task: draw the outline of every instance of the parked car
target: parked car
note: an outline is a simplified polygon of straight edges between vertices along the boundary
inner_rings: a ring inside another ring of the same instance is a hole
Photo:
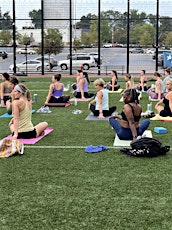
[[[27,54],[25,53],[30,54],[36,54],[36,51],[34,49],[26,48],[28,49],[24,48],[18,48],[16,51],[16,53],[21,54]]]
[[[164,50],[158,50],[158,55],[161,54],[163,54],[163,52],[170,52],[170,50],[166,50],[162,49]],[[152,59],[156,59],[156,49],[152,56]]]
[[[45,61],[49,63],[50,61],[50,67],[51,69],[56,66],[57,66],[57,60],[53,59],[55,58],[50,56],[50,59],[47,55],[46,57],[45,55],[44,60]],[[35,58],[35,60],[37,60],[42,61],[42,57],[39,57]]]
[[[16,64],[16,72],[25,72],[27,68],[27,71],[41,71],[42,69],[42,62],[37,60],[27,60],[29,61],[25,61],[21,63]],[[45,62],[44,67],[47,71],[48,69],[49,71],[50,67],[49,63]],[[14,71],[14,65],[10,65],[9,69],[10,71]]]
[[[97,66],[98,64],[98,53],[96,52],[92,52],[90,53],[74,53],[73,52],[72,57],[77,56],[84,56],[82,55],[86,56],[84,55],[88,56],[88,55],[93,57],[96,63]],[[100,57],[100,66],[102,63],[102,59],[103,59],[101,55]],[[68,54],[67,57],[68,60],[70,58],[70,54]]]
[[[148,48],[146,51],[147,54],[154,54],[155,50],[155,48]]]
[[[8,58],[8,53],[4,51],[0,51],[0,56],[3,60],[4,59]]]
[[[113,47],[113,44],[111,43],[107,43],[102,46],[105,48],[109,48]]]
[[[98,53],[94,52],[89,53],[87,54],[93,56],[94,59],[96,63],[97,66],[98,64]],[[102,56],[100,54],[100,66],[102,64],[102,60],[103,60]]]
[[[141,48],[134,48],[129,51],[131,53],[144,53],[144,50]]]
[[[80,67],[82,65],[84,70],[88,70],[89,68],[97,66],[96,65],[96,63],[93,57],[94,56],[88,55],[84,55],[78,56],[80,55],[76,56],[77,55],[73,56],[72,57],[72,66],[75,67]],[[68,60],[64,60],[58,61],[57,65],[63,70],[67,70],[70,66],[70,59],[66,59]]]

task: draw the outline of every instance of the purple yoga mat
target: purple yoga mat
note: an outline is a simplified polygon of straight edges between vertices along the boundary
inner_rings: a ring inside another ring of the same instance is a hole
[[[18,139],[22,142],[20,143],[27,144],[34,144],[40,140],[53,131],[53,128],[52,127],[48,127],[45,131],[44,135],[40,136],[36,138],[26,139]],[[5,138],[7,139],[11,139],[12,137],[12,135],[10,135]]]

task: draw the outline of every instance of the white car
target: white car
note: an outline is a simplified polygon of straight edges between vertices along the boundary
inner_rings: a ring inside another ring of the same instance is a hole
[[[16,53],[21,54],[27,54],[25,53],[30,54],[36,54],[36,51],[34,49],[26,48],[28,49],[24,48],[18,48],[16,51]]]
[[[72,56],[72,67],[80,67],[82,64],[84,70],[88,70],[89,68],[97,66],[96,65],[96,63],[94,57],[89,55],[80,55],[82,56],[76,55],[78,56]],[[58,66],[62,69],[60,70],[67,70],[70,66],[70,59],[66,59],[68,60],[64,60],[58,61],[57,66]]]
[[[147,49],[146,52],[148,54],[154,54],[154,53],[156,49],[154,48],[149,48],[151,49]]]
[[[42,69],[42,62],[37,60],[29,60],[18,64],[16,64],[16,72],[25,72],[27,68],[27,71],[41,71]],[[48,69],[49,71],[50,67],[49,63],[45,62],[44,67],[47,71]],[[14,65],[10,65],[9,69],[10,71],[14,71]]]
[[[107,43],[102,46],[105,48],[109,48],[113,47],[113,44],[111,43]]]

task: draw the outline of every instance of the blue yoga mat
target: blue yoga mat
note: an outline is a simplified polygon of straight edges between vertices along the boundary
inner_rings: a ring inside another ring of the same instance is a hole
[[[6,113],[2,115],[1,114],[0,118],[12,118],[14,116],[7,114],[9,113]],[[32,110],[32,113],[36,112],[34,111],[36,110]]]

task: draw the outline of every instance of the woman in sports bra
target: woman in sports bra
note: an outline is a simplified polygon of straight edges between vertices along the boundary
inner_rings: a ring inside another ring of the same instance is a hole
[[[117,91],[120,87],[121,86],[117,84],[118,79],[118,75],[116,70],[111,70],[111,74],[110,72],[112,78],[111,79],[111,80],[106,86],[107,89],[111,91]]]
[[[2,81],[3,81],[0,85],[1,98],[0,99],[0,105],[2,106],[6,105],[6,101],[10,99],[11,95],[12,89],[10,82],[10,78],[9,74],[5,72],[5,73],[2,74]]]
[[[148,127],[151,121],[147,120],[143,120],[143,121],[139,123],[141,116],[142,108],[140,104],[139,105],[138,94],[136,90],[137,89],[129,89],[125,90],[123,94],[122,93],[124,103],[125,103],[124,107],[121,113],[121,115],[116,115],[109,118],[109,122],[117,134],[120,140],[133,140],[144,133],[144,132]],[[117,120],[119,118],[120,122]]]
[[[150,98],[150,99],[154,99],[161,100],[163,97],[164,99],[163,85],[163,81],[161,79],[161,74],[159,72],[155,72],[154,75],[155,81],[156,79],[155,85],[156,86],[154,86],[149,89],[148,90],[147,92]]]
[[[19,84],[15,86],[14,91],[14,98],[15,98],[12,103],[13,118],[11,120],[9,124],[10,129],[14,140],[22,138],[25,139],[35,138],[43,134],[45,129],[49,126],[47,122],[42,122],[34,126],[31,120],[32,116],[32,109],[31,96],[30,92],[26,87],[26,86],[22,84]]]
[[[147,78],[145,74],[147,72],[145,70],[141,70],[140,75],[140,83],[137,89],[140,91],[144,91],[143,92],[148,90],[150,87],[151,86],[147,86]]]
[[[166,81],[166,88],[168,91],[168,92],[163,99],[160,100],[155,106],[155,108],[160,116],[166,117],[167,116],[171,116],[172,118],[172,79],[170,79]],[[161,105],[164,104],[164,106]]]
[[[45,102],[45,105],[48,105],[48,103],[67,103],[65,102],[69,101],[70,96],[64,96],[63,93],[64,89],[64,85],[65,84],[61,83],[60,84],[61,74],[56,74],[52,76],[52,82],[54,83],[50,84],[48,95]]]

